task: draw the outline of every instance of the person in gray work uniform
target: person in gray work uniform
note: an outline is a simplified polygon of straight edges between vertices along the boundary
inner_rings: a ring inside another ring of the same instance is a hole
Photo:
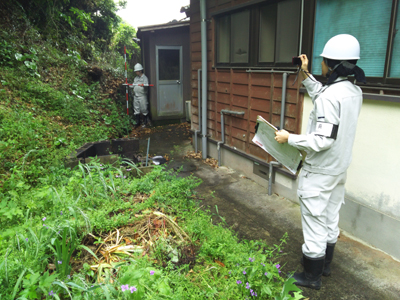
[[[147,96],[148,86],[134,86],[134,99],[133,103],[135,119],[136,123],[136,127],[140,126],[141,120],[141,114],[145,115],[144,116],[144,121],[142,127],[144,127],[150,123],[147,106],[148,106],[148,101]],[[143,68],[141,64],[137,63],[134,67],[134,70],[137,76],[134,79],[133,84],[148,84],[148,79],[143,72]]]
[[[347,34],[341,34],[331,38],[326,44],[321,55],[323,59],[322,64],[322,75],[328,77],[328,83],[324,85],[317,81],[308,71],[308,59],[306,55],[300,55],[303,83],[313,103],[313,109],[309,118],[306,134],[299,135],[290,133],[284,130],[277,130],[275,140],[281,143],[288,143],[307,154],[300,174],[297,193],[300,201],[304,242],[302,246],[304,271],[293,275],[297,285],[317,289],[321,288],[321,275],[329,276],[334,250],[339,234],[339,211],[344,200],[346,175],[352,156],[352,147],[354,142],[358,117],[362,106],[362,90],[346,78],[350,75],[354,75],[356,80],[365,83],[364,71],[355,65],[360,57],[360,46],[356,38]]]

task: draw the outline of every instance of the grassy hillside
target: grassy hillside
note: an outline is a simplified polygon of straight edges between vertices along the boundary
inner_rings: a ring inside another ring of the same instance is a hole
[[[115,51],[101,51],[93,44],[85,60],[81,53],[83,41],[75,36],[68,36],[60,40],[44,36],[22,16],[8,19],[18,24],[2,24],[0,51],[0,132],[0,171],[0,187],[7,190],[11,174],[21,172],[25,179],[33,184],[48,167],[56,168],[60,166],[64,157],[86,142],[122,136],[130,126],[124,108],[124,95],[119,93],[123,80],[124,63],[122,54]],[[21,19],[26,23],[21,26]],[[89,47],[85,46],[86,53]]]

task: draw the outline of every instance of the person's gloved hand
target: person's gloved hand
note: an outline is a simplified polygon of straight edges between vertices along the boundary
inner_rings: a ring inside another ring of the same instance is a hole
[[[279,130],[275,132],[275,139],[278,143],[282,144],[287,142],[289,137],[289,132],[283,129],[281,130]]]

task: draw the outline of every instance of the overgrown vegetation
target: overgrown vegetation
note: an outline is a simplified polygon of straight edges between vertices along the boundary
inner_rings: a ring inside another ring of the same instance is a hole
[[[123,3],[116,4],[111,0],[78,1],[68,0],[61,1],[19,0],[0,3],[0,209],[0,299],[247,299],[302,299],[301,295],[291,279],[287,280],[282,276],[279,261],[280,251],[286,242],[286,235],[281,244],[271,247],[260,241],[239,241],[224,223],[213,225],[210,212],[200,208],[194,189],[200,182],[195,177],[181,178],[159,166],[151,173],[139,178],[132,177],[129,169],[137,167],[129,162],[105,166],[94,160],[88,165],[80,165],[72,170],[64,168],[63,161],[65,157],[86,142],[121,137],[128,133],[132,122],[125,116],[124,95],[118,92],[124,80],[123,48],[125,39],[130,63],[137,63],[138,50],[129,37],[135,34],[134,29],[122,23],[115,13]]]
[[[18,214],[2,217],[2,221],[8,219],[4,236],[1,250],[2,254],[0,294],[25,299],[39,299],[52,296],[61,299],[163,299],[241,299],[258,297],[262,299],[301,299],[300,294],[290,298],[289,291],[299,292],[292,282],[283,278],[279,261],[280,251],[286,242],[284,237],[281,244],[270,247],[260,241],[239,241],[232,232],[221,224],[213,225],[210,212],[200,209],[193,190],[200,182],[194,177],[178,178],[174,172],[158,167],[152,172],[140,178],[131,178],[128,171],[110,166],[104,167],[94,160],[91,165],[80,165],[78,169],[57,174],[59,179],[54,182],[52,174],[42,178],[40,188],[27,188],[22,180],[18,182],[20,199],[25,201],[27,207]],[[108,233],[119,228],[118,234],[113,235]],[[127,228],[132,228],[131,233],[127,232]]]

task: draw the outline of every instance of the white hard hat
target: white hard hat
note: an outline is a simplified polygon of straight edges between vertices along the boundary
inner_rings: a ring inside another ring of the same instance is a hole
[[[354,36],[347,34],[340,34],[333,37],[326,43],[322,53],[319,55],[325,58],[337,60],[351,60],[360,59],[360,45],[358,41]]]
[[[137,63],[134,67],[134,71],[137,72],[135,71],[139,71],[143,70],[143,68],[141,64]]]

